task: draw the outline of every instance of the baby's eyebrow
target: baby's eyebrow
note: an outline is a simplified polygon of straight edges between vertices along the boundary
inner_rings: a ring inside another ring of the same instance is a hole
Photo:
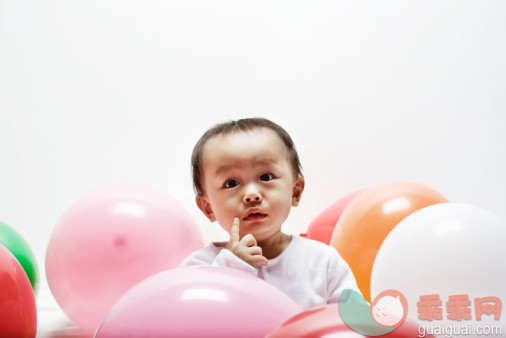
[[[215,175],[218,175],[224,172],[226,172],[230,170],[230,169],[242,167],[239,165],[229,164],[225,164],[221,166],[216,170]],[[253,166],[264,165],[272,166],[277,164],[277,161],[272,159],[263,159],[253,162]]]
[[[224,172],[226,172],[235,167],[234,165],[226,164],[228,165],[223,165],[219,167],[218,168],[215,173],[216,176]]]

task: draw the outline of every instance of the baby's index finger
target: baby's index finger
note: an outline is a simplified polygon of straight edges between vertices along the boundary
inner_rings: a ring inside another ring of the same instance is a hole
[[[239,218],[234,218],[234,219],[230,232],[230,242],[238,242],[239,240]]]

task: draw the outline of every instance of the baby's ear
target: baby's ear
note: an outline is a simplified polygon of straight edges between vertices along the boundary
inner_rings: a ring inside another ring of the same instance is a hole
[[[298,206],[305,184],[304,178],[302,176],[298,176],[295,181],[293,189],[292,198],[292,206]]]
[[[202,194],[198,194],[196,197],[196,202],[199,208],[211,222],[212,222],[216,221],[216,217],[215,217],[208,199],[207,196],[206,196]]]

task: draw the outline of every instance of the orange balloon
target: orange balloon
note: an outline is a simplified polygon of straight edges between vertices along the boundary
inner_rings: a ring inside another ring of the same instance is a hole
[[[330,245],[335,248],[350,267],[356,279],[359,289],[366,300],[370,303],[370,281],[373,264],[377,253],[384,240],[393,228],[403,219],[414,212],[431,205],[449,201],[435,190],[423,184],[407,181],[395,181],[376,186],[367,190],[358,196],[350,203],[341,216],[333,232]]]
[[[329,245],[330,243],[333,232],[338,221],[343,212],[346,208],[356,197],[366,190],[362,189],[354,192],[343,197],[331,205],[317,216],[310,224],[307,230],[306,234],[301,234],[302,237],[306,237],[310,239],[316,240]]]

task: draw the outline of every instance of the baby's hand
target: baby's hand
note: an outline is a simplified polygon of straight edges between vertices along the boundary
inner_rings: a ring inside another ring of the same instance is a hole
[[[234,220],[230,232],[230,239],[226,247],[229,250],[244,261],[251,265],[255,267],[264,266],[268,266],[268,261],[262,254],[262,249],[258,246],[255,238],[249,233],[240,240],[239,239],[239,218],[234,218]]]

